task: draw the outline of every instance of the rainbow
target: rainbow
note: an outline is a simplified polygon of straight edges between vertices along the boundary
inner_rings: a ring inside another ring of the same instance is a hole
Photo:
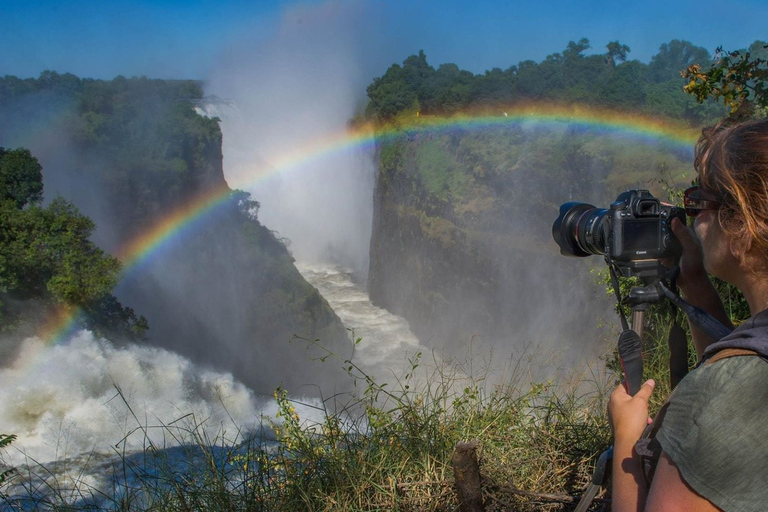
[[[678,122],[648,116],[632,112],[604,109],[575,105],[563,105],[543,103],[529,103],[504,107],[461,112],[449,117],[421,116],[416,112],[401,116],[390,123],[382,125],[363,124],[322,137],[272,162],[271,168],[254,170],[246,181],[215,188],[195,197],[168,213],[154,225],[122,246],[115,255],[123,264],[123,276],[139,267],[172,241],[193,230],[198,223],[204,222],[211,212],[231,198],[232,189],[252,190],[270,177],[300,170],[305,164],[357,148],[374,146],[376,142],[413,134],[463,130],[467,131],[519,125],[549,127],[566,126],[610,136],[639,138],[652,142],[670,143],[677,147],[690,149],[697,139],[700,131]],[[77,308],[61,307],[39,327],[39,337],[51,344],[67,338],[76,329],[80,312]]]

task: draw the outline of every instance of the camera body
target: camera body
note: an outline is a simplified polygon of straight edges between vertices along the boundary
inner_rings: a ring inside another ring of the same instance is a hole
[[[606,233],[606,248],[605,253],[613,262],[627,262],[648,259],[660,259],[680,255],[681,247],[671,231],[671,220],[677,216],[684,224],[686,220],[684,209],[663,204],[646,190],[631,190],[620,194],[615,202],[610,205],[605,225]]]
[[[570,202],[561,206],[560,214],[553,225],[553,236],[563,255],[582,257],[594,254],[603,254],[607,263],[616,266],[624,276],[652,277],[660,271],[661,259],[679,256],[682,250],[680,244],[671,232],[671,220],[677,216],[684,224],[686,219],[684,209],[663,203],[646,190],[630,190],[620,194],[608,209],[599,209],[586,203]]]

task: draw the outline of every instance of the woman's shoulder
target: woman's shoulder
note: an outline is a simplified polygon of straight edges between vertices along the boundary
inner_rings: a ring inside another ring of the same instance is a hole
[[[694,382],[698,381],[714,391],[720,389],[724,392],[748,392],[753,389],[761,389],[768,385],[768,358],[760,355],[737,355],[717,360],[711,363],[702,365],[693,372]]]
[[[669,407],[657,437],[663,448],[678,468],[683,478],[694,490],[722,508],[740,510],[734,504],[743,500],[753,503],[768,501],[768,491],[763,484],[768,478],[768,467],[763,463],[768,457],[768,442],[763,433],[768,420],[768,362],[757,356],[737,356],[702,365],[681,381],[670,400]]]
[[[700,409],[715,407],[711,414],[716,414],[723,410],[718,404],[724,405],[734,401],[738,403],[746,401],[762,400],[768,393],[768,361],[757,355],[741,355],[722,359],[709,364],[704,364],[689,373],[680,383],[669,399],[671,409],[678,410],[696,411]]]

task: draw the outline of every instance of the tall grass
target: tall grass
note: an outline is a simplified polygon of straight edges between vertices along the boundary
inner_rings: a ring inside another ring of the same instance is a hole
[[[457,510],[458,502],[452,486],[451,456],[457,442],[474,438],[481,442],[480,458],[488,510],[573,510],[573,502],[547,502],[534,496],[506,493],[511,487],[537,493],[579,496],[589,481],[595,459],[611,442],[606,416],[606,400],[616,381],[614,355],[607,356],[604,368],[591,368],[554,381],[530,380],[531,367],[542,363],[533,359],[513,368],[493,385],[487,368],[423,363],[421,354],[415,355],[406,374],[389,384],[376,382],[351,360],[344,363],[358,391],[324,399],[320,422],[301,417],[286,390],[277,389],[274,396],[278,406],[278,418],[264,419],[262,428],[247,433],[234,427],[210,437],[199,418],[189,416],[167,425],[144,426],[138,419],[134,435],[144,436],[144,449],[135,453],[119,448],[109,461],[85,461],[89,473],[62,474],[54,464],[45,466],[31,461],[5,480],[2,510],[144,510],[173,511],[412,510],[440,511]],[[646,352],[646,374],[659,382],[654,402],[660,404],[669,388],[663,327],[651,329]],[[149,429],[162,429],[163,443],[156,442]]]

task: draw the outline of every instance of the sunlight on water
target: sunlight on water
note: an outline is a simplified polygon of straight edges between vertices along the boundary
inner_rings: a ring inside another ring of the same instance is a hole
[[[22,463],[27,456],[41,462],[73,457],[87,452],[112,453],[115,445],[128,450],[141,449],[147,440],[139,427],[146,427],[147,437],[155,443],[163,443],[169,432],[160,426],[174,424],[177,429],[200,423],[212,437],[223,428],[251,429],[259,422],[259,414],[253,394],[229,374],[199,368],[183,357],[165,350],[147,346],[129,345],[119,348],[106,340],[95,338],[89,331],[81,331],[67,342],[54,346],[47,346],[37,338],[26,339],[17,359],[10,367],[0,370],[0,416],[3,420],[2,431],[17,434],[19,438],[5,456],[12,463]],[[125,447],[119,444],[125,437]]]

